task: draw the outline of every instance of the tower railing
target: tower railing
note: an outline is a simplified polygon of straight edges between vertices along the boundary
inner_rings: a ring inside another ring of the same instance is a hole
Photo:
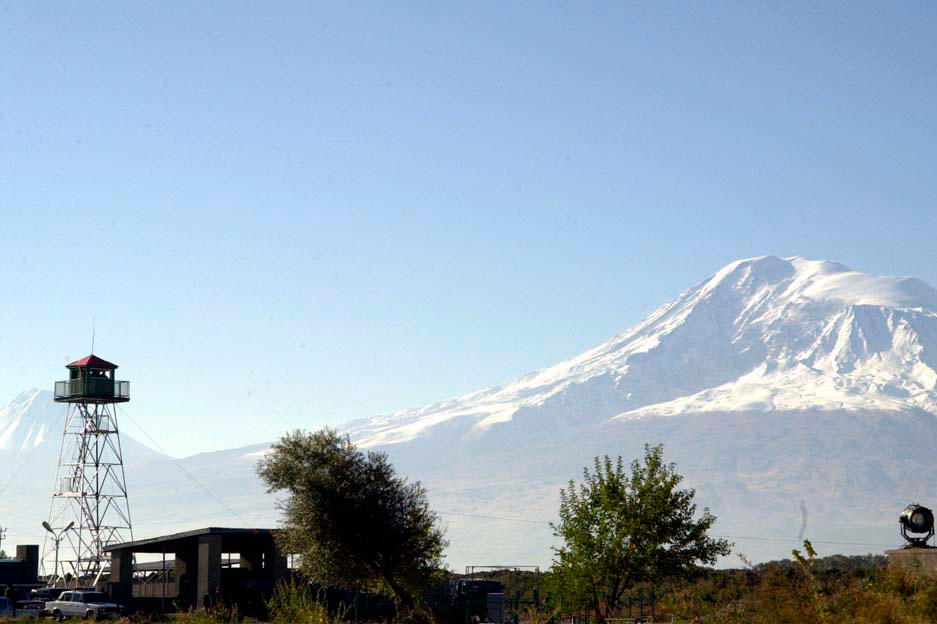
[[[82,397],[129,399],[129,381],[115,380],[104,378],[87,377],[85,378],[64,380],[55,382],[54,393],[54,399],[64,399]]]

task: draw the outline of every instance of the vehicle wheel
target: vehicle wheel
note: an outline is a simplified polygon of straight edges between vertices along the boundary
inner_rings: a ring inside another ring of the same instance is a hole
[[[85,612],[84,619],[87,620],[91,620],[95,619],[95,614],[93,611],[89,610]]]
[[[64,621],[64,619],[63,614],[57,609],[53,611],[52,616],[54,621],[60,622]]]

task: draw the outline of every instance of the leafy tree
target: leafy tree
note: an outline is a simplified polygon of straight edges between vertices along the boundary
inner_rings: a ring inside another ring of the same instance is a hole
[[[390,590],[408,607],[413,607],[414,597],[440,567],[442,553],[447,543],[435,513],[430,510],[425,490],[418,481],[410,483],[396,474],[385,453],[359,451],[346,436],[341,436],[331,429],[314,432],[295,431],[284,436],[258,464],[258,473],[271,492],[288,492],[287,498],[278,504],[284,515],[280,541],[285,551],[300,555],[303,573],[321,582],[353,589],[382,586]]]
[[[577,487],[573,481],[562,491],[558,523],[552,525],[555,535],[563,540],[563,545],[555,549],[554,571],[569,598],[593,611],[601,623],[620,609],[624,592],[636,583],[657,581],[689,572],[697,562],[713,564],[718,556],[729,554],[731,544],[723,540],[711,539],[706,535],[716,519],[707,509],[696,519],[695,491],[677,489],[682,479],[673,465],[663,463],[663,445],[652,447],[646,445],[644,462],[633,461],[628,475],[620,455],[615,463],[607,456],[594,458],[594,473],[583,469],[583,482]]]

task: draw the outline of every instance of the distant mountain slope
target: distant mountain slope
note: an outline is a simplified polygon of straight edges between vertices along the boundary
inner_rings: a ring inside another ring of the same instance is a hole
[[[265,493],[253,470],[255,458],[250,453],[266,449],[268,444],[236,450],[202,454],[179,460],[174,460],[139,443],[123,430],[121,437],[135,537],[150,536],[209,525],[236,526],[276,526],[276,514],[273,497]],[[0,410],[0,487],[7,486],[0,494],[0,526],[8,529],[6,544],[43,543],[46,535],[40,523],[48,518],[52,490],[62,439],[66,405],[53,402],[51,391],[30,390],[21,394]],[[133,411],[132,403],[125,408]],[[118,412],[118,423],[123,420]]]

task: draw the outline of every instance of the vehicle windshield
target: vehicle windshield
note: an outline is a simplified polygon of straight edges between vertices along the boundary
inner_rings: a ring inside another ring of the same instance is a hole
[[[88,592],[83,595],[83,602],[88,603],[102,603],[108,601],[107,597],[103,593],[97,592]]]

